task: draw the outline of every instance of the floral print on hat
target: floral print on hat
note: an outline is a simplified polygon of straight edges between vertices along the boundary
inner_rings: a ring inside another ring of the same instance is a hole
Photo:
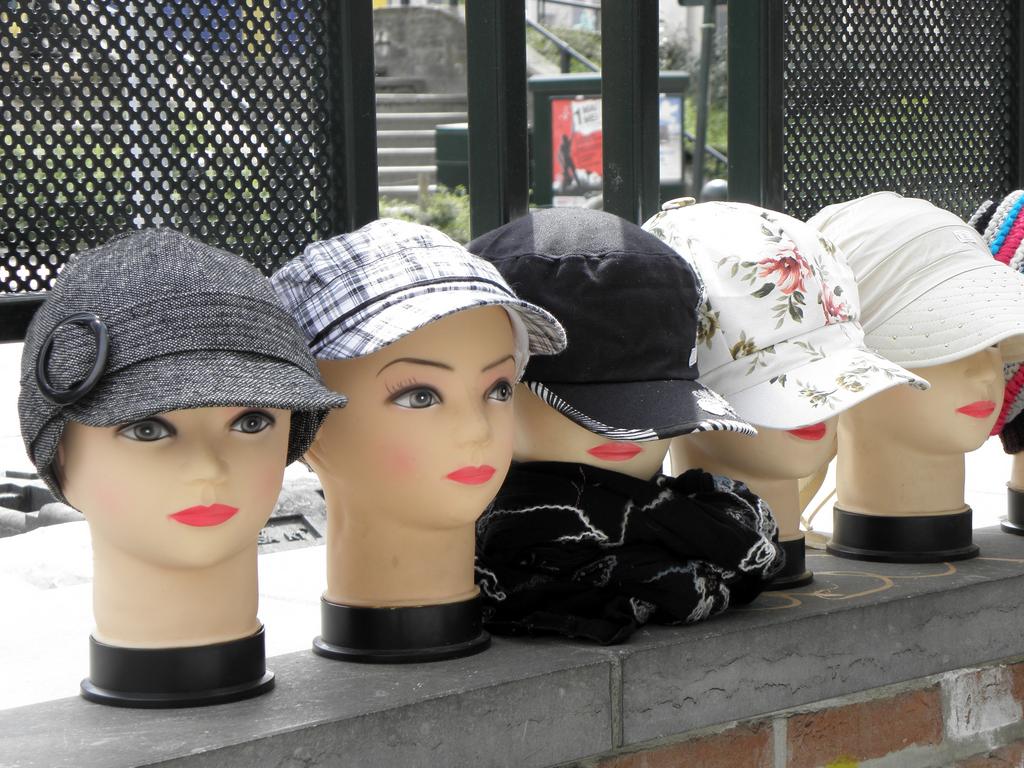
[[[682,207],[667,206],[643,227],[673,247],[701,275],[707,294],[697,320],[699,381],[723,394],[736,408],[740,416],[762,427],[789,429],[820,422],[889,387],[905,383],[926,389],[926,381],[866,349],[858,320],[859,302],[856,283],[843,255],[828,239],[806,224],[784,214],[741,203],[714,202]]]

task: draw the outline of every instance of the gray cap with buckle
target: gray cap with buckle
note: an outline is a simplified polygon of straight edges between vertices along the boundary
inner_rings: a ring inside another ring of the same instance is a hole
[[[19,412],[22,434],[28,453],[43,480],[63,500],[53,465],[66,422],[73,421],[96,427],[118,426],[172,410],[217,406],[278,408],[292,411],[287,461],[302,457],[330,408],[344,406],[346,398],[324,387],[315,363],[295,322],[282,308],[265,276],[240,257],[204,244],[169,228],[134,231],[71,257],[28,329],[23,350]]]

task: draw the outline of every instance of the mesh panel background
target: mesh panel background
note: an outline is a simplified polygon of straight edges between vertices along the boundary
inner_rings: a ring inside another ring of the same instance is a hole
[[[165,224],[245,256],[268,274],[311,240],[334,233],[335,200],[329,133],[325,0],[111,0],[102,2],[0,0],[0,294],[47,290],[69,253],[101,243],[124,229]]]
[[[783,56],[783,190],[786,212],[807,219],[825,205],[879,190],[891,190],[926,199],[967,218],[988,195],[1007,192],[1017,187],[1017,39],[1019,0],[788,0],[784,3]]]

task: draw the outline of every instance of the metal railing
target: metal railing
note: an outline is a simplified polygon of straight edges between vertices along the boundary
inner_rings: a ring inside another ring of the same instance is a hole
[[[600,67],[588,59],[581,53],[577,51],[570,45],[546,28],[526,17],[526,25],[541,35],[550,42],[555,45],[559,53],[561,72],[568,73],[571,68],[571,61],[576,59],[584,68],[595,72],[599,71]]]
[[[727,176],[728,170],[728,156],[723,153],[712,146],[705,144],[703,149],[705,157],[706,171],[704,175],[705,178],[723,178]],[[684,139],[693,145],[693,154],[697,154],[697,137],[691,132],[684,130],[683,135]]]

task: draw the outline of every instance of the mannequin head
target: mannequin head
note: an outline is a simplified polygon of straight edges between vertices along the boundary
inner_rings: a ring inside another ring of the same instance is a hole
[[[667,439],[641,442],[610,440],[587,430],[547,404],[524,384],[516,386],[515,399],[516,446],[515,459],[519,461],[551,461],[580,463],[625,474],[640,479],[649,479],[660,471],[670,443]]]
[[[468,601],[477,594],[473,573],[475,522],[504,481],[513,451],[512,387],[532,354],[553,354],[565,348],[565,331],[549,313],[520,299],[494,268],[436,229],[408,222],[380,218],[355,231],[312,244],[271,277],[279,297],[301,326],[328,386],[350,396],[350,407],[325,423],[305,457],[322,482],[328,512],[326,604],[365,607],[425,606]]]
[[[747,436],[722,432],[699,433],[676,438],[671,446],[674,472],[690,467],[699,467],[749,483],[758,480],[796,480],[811,475],[832,459],[836,450],[836,416],[826,421],[792,430],[771,429],[759,426],[757,436]]]
[[[372,526],[443,530],[471,526],[496,493],[508,469],[513,449],[512,393],[516,375],[515,342],[508,314],[502,307],[483,307],[450,314],[363,358],[318,361],[327,385],[349,395],[349,406],[330,415],[306,457],[320,478],[331,503],[346,517],[355,516]]]
[[[94,554],[93,601],[97,641],[131,648],[196,646],[253,636],[258,629],[257,538],[279,495],[285,465],[303,455],[329,409],[343,405],[345,398],[326,389],[293,319],[282,309],[266,277],[244,260],[167,228],[128,232],[70,259],[27,330],[22,362],[19,411],[26,448],[41,476],[57,495],[82,511],[90,525]]]
[[[165,413],[218,407],[277,409],[291,412],[286,459],[292,462],[303,455],[329,409],[344,405],[345,398],[324,388],[314,361],[293,319],[283,311],[266,277],[239,256],[211,247],[168,228],[126,232],[101,246],[72,256],[27,330],[22,362],[19,413],[25,446],[40,475],[58,497],[64,499],[56,459],[66,425],[73,423],[99,428],[118,428]],[[74,461],[68,461],[63,470],[72,473]]]
[[[671,451],[673,471],[677,473],[689,468],[700,468],[715,474],[721,474],[742,482],[767,501],[778,523],[781,540],[794,540],[800,537],[799,523],[801,511],[798,480],[812,474],[830,461],[836,452],[836,416],[825,421],[793,430],[786,430],[758,427],[758,434],[752,437],[727,433],[702,433],[680,437],[673,440]]]
[[[909,455],[927,457],[958,456],[976,449],[987,439],[1001,407],[1003,395],[1002,358],[997,347],[990,347],[955,361],[920,369],[916,372],[931,381],[931,389],[923,392],[900,388],[889,390],[847,412],[841,419],[841,431],[849,433],[861,447],[853,450],[867,450],[869,445],[883,441]]]
[[[964,512],[964,454],[982,446],[999,414],[1003,395],[1002,358],[997,348],[990,347],[954,361],[919,369],[933,385],[927,392],[888,391],[844,413],[840,419],[837,476],[837,507],[850,512],[896,517]]]
[[[258,533],[269,517],[281,486],[287,455],[290,413],[284,410],[213,407],[168,412],[140,421],[113,427],[92,427],[72,421],[66,427],[58,455],[61,483],[68,501],[86,516],[96,552],[114,551],[159,568],[205,568],[252,548]]]

